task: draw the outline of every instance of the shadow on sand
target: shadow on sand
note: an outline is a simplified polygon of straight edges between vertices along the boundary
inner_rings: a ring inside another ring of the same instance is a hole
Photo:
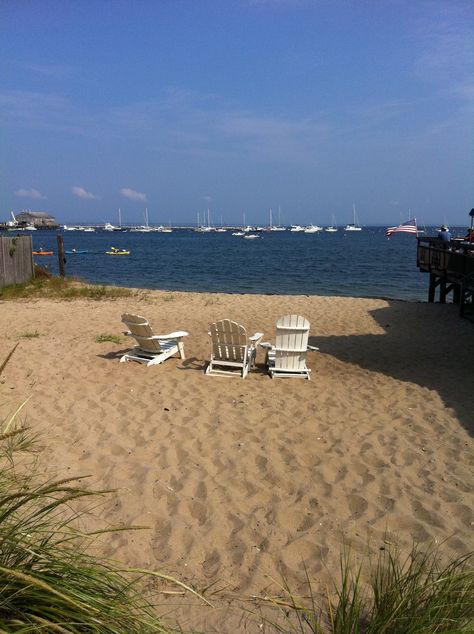
[[[383,330],[380,334],[375,334],[321,337],[311,335],[309,344],[318,346],[322,353],[331,355],[342,361],[357,365],[370,371],[379,372],[398,380],[413,383],[438,393],[446,406],[453,409],[462,425],[474,436],[474,328],[472,323],[459,317],[458,306],[391,301],[387,307],[371,311],[372,317]]]

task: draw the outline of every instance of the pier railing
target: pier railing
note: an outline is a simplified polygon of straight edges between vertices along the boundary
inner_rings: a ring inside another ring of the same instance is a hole
[[[430,273],[430,280],[428,301],[434,302],[437,287],[439,290],[439,301],[444,304],[449,293],[453,293],[453,303],[460,304],[460,314],[474,320],[474,243],[470,243],[464,240],[453,239],[447,244],[442,243],[438,238],[418,238],[417,259],[417,265],[420,271]]]
[[[451,277],[456,277],[461,278],[474,272],[474,243],[470,244],[464,241],[452,240],[446,250],[438,238],[418,238],[417,265],[420,271],[441,274]]]

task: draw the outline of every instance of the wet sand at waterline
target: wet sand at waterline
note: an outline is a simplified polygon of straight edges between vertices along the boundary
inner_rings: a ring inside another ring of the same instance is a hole
[[[0,404],[4,414],[30,396],[24,411],[31,427],[42,435],[43,462],[59,476],[91,474],[90,485],[116,490],[96,513],[110,526],[141,525],[149,529],[107,536],[96,549],[131,566],[164,570],[200,590],[215,582],[215,588],[242,595],[261,594],[284,577],[296,591],[304,586],[305,568],[312,579],[337,573],[340,549],[349,542],[354,553],[375,552],[391,539],[407,549],[413,540],[426,544],[447,540],[443,550],[461,555],[473,547],[472,438],[474,427],[474,327],[458,317],[457,307],[376,299],[306,296],[235,295],[152,291],[141,297],[102,301],[19,300],[0,303],[0,360],[20,340],[20,344],[0,379]],[[244,379],[205,376],[203,370],[209,357],[208,323],[223,318],[237,320],[251,333],[264,331],[264,341],[274,341],[276,319],[288,313],[303,314],[311,323],[310,342],[321,350],[307,353],[312,380],[269,378],[264,369],[264,350],[258,350],[257,367]],[[124,311],[146,315],[157,335],[186,329],[185,350],[187,359],[173,358],[150,368],[137,363],[118,363],[130,341],[97,343],[98,335],[120,335],[124,328],[119,319]]]

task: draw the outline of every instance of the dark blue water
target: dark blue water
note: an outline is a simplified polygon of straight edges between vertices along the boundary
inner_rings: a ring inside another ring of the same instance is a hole
[[[397,234],[387,241],[384,227],[369,227],[360,232],[344,233],[341,229],[333,234],[324,232],[313,234],[283,232],[265,233],[257,240],[245,240],[227,233],[199,233],[183,230],[175,230],[169,234],[154,233],[64,232],[65,249],[88,250],[87,254],[67,255],[66,274],[93,283],[154,289],[254,293],[363,296],[395,298],[427,301],[428,275],[420,273],[416,266],[416,240],[413,235]],[[56,233],[39,231],[32,234],[34,247],[54,251],[55,257],[36,257],[37,263],[48,266],[53,273],[58,273]],[[112,245],[130,250],[130,256],[114,257],[104,254]]]

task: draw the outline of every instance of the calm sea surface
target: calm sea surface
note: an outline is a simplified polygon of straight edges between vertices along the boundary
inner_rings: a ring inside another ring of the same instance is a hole
[[[67,255],[66,273],[88,282],[154,289],[248,293],[330,295],[381,297],[427,301],[428,275],[420,273],[416,267],[416,240],[413,235],[397,234],[387,241],[384,227],[366,227],[360,232],[346,233],[340,229],[337,233],[324,233],[310,234],[285,232],[263,233],[260,239],[248,240],[225,233],[200,233],[184,230],[175,230],[171,233],[112,233],[99,230],[94,233],[63,232],[65,249],[88,250],[85,254]],[[35,257],[38,263],[48,266],[53,273],[58,273],[56,233],[39,231],[32,233],[34,249],[54,250],[54,257]],[[105,253],[112,246],[130,250],[130,256],[112,257]],[[427,230],[426,235],[434,235],[434,230]]]

